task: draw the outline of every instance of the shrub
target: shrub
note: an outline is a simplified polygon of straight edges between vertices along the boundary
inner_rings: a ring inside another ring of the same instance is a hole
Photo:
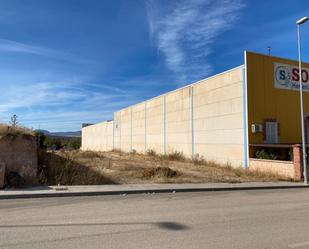
[[[177,171],[170,169],[172,168],[166,167],[158,167],[154,168],[148,168],[144,169],[142,175],[147,178],[158,177],[163,177],[172,178],[177,176],[178,175]]]
[[[185,161],[186,159],[183,153],[182,152],[174,151],[170,153],[169,152],[168,158],[169,160],[176,161]]]
[[[198,165],[205,164],[206,164],[206,162],[203,156],[200,156],[197,152],[197,155],[196,153],[193,159],[193,163]]]
[[[155,150],[151,149],[149,151],[148,149],[146,153],[148,154],[146,155],[152,156],[156,156],[157,154]]]
[[[81,151],[81,153],[79,153],[82,158],[104,158],[104,155],[99,153],[100,152],[92,151]]]
[[[26,127],[20,125],[12,126],[5,124],[0,124],[0,135],[20,135],[18,134],[27,135],[34,135],[34,132],[30,129]]]
[[[165,154],[159,154],[158,157],[161,161],[164,161],[169,159],[169,156]]]

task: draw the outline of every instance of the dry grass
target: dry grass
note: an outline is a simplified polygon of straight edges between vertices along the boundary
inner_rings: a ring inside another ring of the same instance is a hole
[[[153,178],[156,177],[165,177],[170,178],[175,177],[180,174],[177,171],[173,170],[168,167],[154,167],[152,168],[147,168],[143,170],[143,177]]]
[[[155,150],[147,150],[147,153],[145,153],[149,156],[157,156],[157,154]],[[136,152],[135,151],[135,153],[136,153]]]
[[[182,152],[174,151],[168,154],[168,159],[172,161],[185,161],[186,159],[183,153]]]
[[[26,127],[19,125],[14,127],[7,124],[0,124],[0,136],[9,135],[16,135],[21,134],[30,135],[34,135],[34,131]]]
[[[48,172],[43,175],[46,183],[51,184],[56,184],[60,182],[62,184],[95,184],[114,183],[119,184],[132,183],[207,183],[220,182],[235,183],[259,181],[274,181],[287,180],[275,174],[256,171],[250,171],[247,173],[241,168],[233,168],[229,165],[224,166],[220,166],[212,162],[208,162],[203,158],[198,156],[193,160],[188,160],[178,154],[173,153],[172,156],[165,156],[149,153],[151,155],[145,155],[136,153],[126,153],[117,151],[105,152],[77,151],[61,151],[53,152],[51,157],[51,152],[48,152],[41,164],[42,172]]]
[[[80,154],[76,151],[50,152],[41,151],[40,155],[39,174],[39,182],[42,184],[54,185],[58,184],[65,185],[73,185],[104,184],[110,184],[114,183],[100,172],[90,167],[84,165],[79,162],[81,160],[92,161],[98,154],[90,152]]]

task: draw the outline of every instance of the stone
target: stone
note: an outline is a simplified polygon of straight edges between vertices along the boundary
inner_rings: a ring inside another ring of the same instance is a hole
[[[7,183],[9,187],[18,188],[22,188],[24,187],[26,183],[24,178],[17,172],[13,171],[10,171],[7,175]]]

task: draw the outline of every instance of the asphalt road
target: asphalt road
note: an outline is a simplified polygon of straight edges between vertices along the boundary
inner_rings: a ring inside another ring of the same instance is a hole
[[[309,189],[292,189],[290,190],[271,190],[249,191],[192,193],[91,197],[4,200],[0,200],[0,248],[42,249],[55,248],[77,249],[128,248],[137,249],[158,248],[162,249],[169,248],[185,249],[196,248],[242,248],[246,249],[303,248],[309,248]]]

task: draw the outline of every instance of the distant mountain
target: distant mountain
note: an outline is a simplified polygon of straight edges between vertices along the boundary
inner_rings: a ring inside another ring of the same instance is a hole
[[[51,136],[68,137],[81,137],[81,131],[77,131],[61,132],[51,132],[47,130],[46,130],[38,129],[40,130],[35,130],[41,132],[47,136]]]

